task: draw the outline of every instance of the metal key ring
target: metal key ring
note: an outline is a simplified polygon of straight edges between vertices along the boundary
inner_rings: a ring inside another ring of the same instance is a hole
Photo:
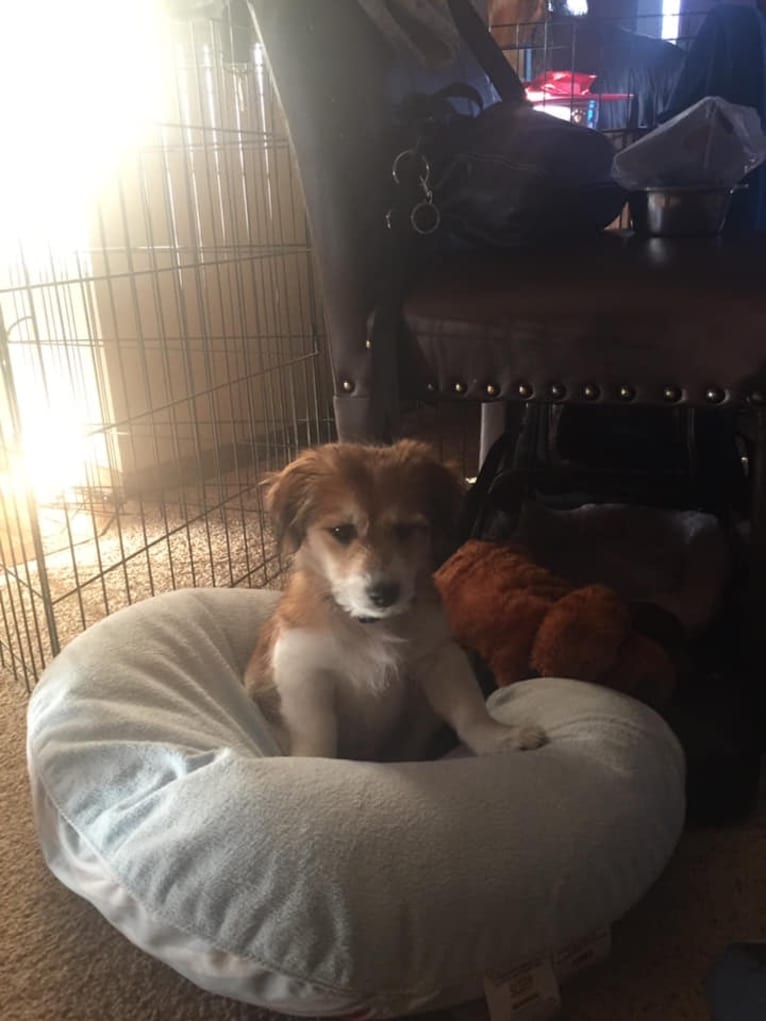
[[[432,202],[426,201],[421,201],[413,207],[410,216],[410,222],[412,227],[415,232],[421,235],[429,235],[436,231],[440,225],[441,219],[439,210]],[[418,221],[422,220],[422,214],[424,210],[430,210],[431,222],[429,225],[427,218],[424,226]]]
[[[414,149],[409,149],[401,152],[395,158],[392,168],[392,175],[394,180],[397,185],[401,184],[400,174],[402,167],[402,160],[415,158],[416,154]],[[421,183],[426,184],[430,177],[431,168],[428,159],[421,153],[419,157],[422,163],[422,172],[419,177]]]

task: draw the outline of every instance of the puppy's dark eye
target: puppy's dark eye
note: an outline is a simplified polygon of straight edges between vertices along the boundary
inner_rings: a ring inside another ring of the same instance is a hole
[[[329,532],[337,542],[343,545],[348,545],[357,535],[356,528],[351,524],[345,524],[334,526],[328,529]]]

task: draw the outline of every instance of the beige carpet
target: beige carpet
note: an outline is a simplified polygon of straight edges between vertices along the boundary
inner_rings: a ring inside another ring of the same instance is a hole
[[[107,925],[93,909],[57,883],[46,870],[38,852],[30,815],[24,760],[26,694],[19,684],[0,676],[0,807],[0,871],[2,895],[0,914],[0,1016],[3,1021],[249,1021],[269,1017],[265,1012],[203,993],[170,970],[140,952]],[[701,992],[704,975],[720,951],[732,940],[766,938],[766,800],[764,809],[745,825],[719,830],[688,832],[666,874],[641,904],[615,929],[613,954],[607,964],[564,988],[566,1021],[702,1021],[708,1017]]]

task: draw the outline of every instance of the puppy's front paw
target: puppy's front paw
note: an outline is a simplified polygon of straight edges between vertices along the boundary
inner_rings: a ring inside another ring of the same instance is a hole
[[[538,748],[547,742],[547,735],[542,728],[534,724],[525,724],[510,726],[505,726],[494,721],[488,721],[483,725],[474,729],[470,735],[465,737],[465,742],[475,754],[480,755],[502,754],[510,751],[527,750]]]
[[[520,750],[530,750],[538,748],[547,743],[547,735],[543,728],[535,724],[530,723],[502,728],[510,733],[505,741],[509,746]]]

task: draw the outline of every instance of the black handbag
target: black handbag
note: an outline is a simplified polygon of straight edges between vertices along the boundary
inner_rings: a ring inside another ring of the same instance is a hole
[[[614,148],[606,135],[535,110],[526,102],[524,87],[469,0],[448,0],[452,15],[463,37],[502,99],[485,108],[476,89],[459,82],[432,95],[414,94],[401,103],[398,113],[399,127],[392,162],[392,175],[400,191],[398,202],[405,205],[411,231],[422,236],[437,235],[476,247],[514,247],[558,238],[582,236],[603,230],[621,213],[627,194],[611,177]],[[459,114],[453,104],[456,99],[470,101],[476,115]]]

